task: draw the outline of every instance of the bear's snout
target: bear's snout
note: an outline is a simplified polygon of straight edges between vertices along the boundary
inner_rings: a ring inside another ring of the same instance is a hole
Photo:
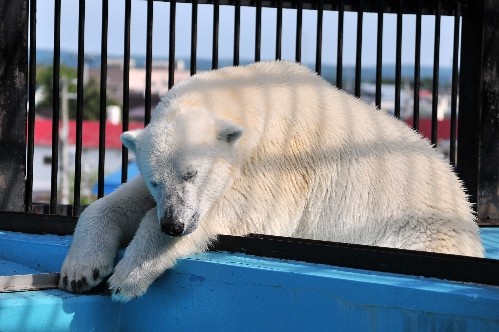
[[[197,212],[194,213],[187,222],[182,222],[180,218],[175,214],[171,208],[167,208],[162,217],[160,217],[160,227],[162,232],[170,236],[176,237],[189,234],[197,228],[199,221],[199,213]]]
[[[172,207],[168,206],[163,213],[160,219],[160,223],[161,231],[166,234],[170,236],[179,236],[183,234],[185,227],[184,223],[182,223],[174,212]]]
[[[184,231],[184,226],[182,223],[178,222],[170,222],[166,221],[165,223],[162,219],[161,226],[161,231],[166,234],[170,236],[174,236],[176,237],[182,235]]]

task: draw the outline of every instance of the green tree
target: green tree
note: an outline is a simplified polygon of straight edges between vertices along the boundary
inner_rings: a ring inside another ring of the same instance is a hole
[[[91,78],[86,83],[83,88],[83,119],[88,120],[95,120],[99,118],[100,106],[100,89],[99,82]],[[53,108],[53,67],[51,66],[38,68],[37,73],[37,86],[42,87],[44,94],[43,100],[38,103],[37,107],[44,107]],[[69,82],[68,87],[68,92],[75,95],[77,90],[76,82],[77,74],[76,69],[62,65],[60,67],[60,78]],[[76,116],[77,103],[76,99],[70,99],[68,104],[69,118],[74,119]],[[106,101],[106,105],[120,105],[118,102],[108,97]]]

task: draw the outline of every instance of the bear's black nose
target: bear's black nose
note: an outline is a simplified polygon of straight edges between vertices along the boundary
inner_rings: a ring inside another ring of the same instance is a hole
[[[184,223],[180,222],[173,209],[171,206],[167,206],[164,211],[162,216],[160,219],[160,223],[161,231],[166,234],[170,236],[178,236],[183,235],[185,227]]]
[[[162,222],[161,225],[161,231],[166,234],[170,236],[179,236],[183,234],[184,230],[184,226],[182,223],[178,222]]]

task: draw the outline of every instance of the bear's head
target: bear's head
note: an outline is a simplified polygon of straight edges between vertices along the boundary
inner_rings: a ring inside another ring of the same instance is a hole
[[[218,118],[211,112],[204,108],[162,102],[158,107],[150,124],[144,129],[125,132],[121,137],[123,144],[135,154],[139,170],[149,190],[157,203],[157,215],[163,232],[171,236],[181,236],[193,232],[214,203],[231,184],[240,169],[240,157],[237,151],[237,143],[243,134],[243,130],[240,125]]]

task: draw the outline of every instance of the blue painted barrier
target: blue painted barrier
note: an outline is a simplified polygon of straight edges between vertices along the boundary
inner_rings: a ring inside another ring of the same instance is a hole
[[[100,295],[76,295],[54,290],[7,293],[0,293],[0,331],[156,331],[160,330],[191,331],[199,330],[246,331],[332,331],[499,331],[499,287],[486,286],[320,265],[217,252],[208,252],[183,259],[154,283],[146,295],[123,305],[112,302],[109,297]],[[41,272],[58,272],[72,237],[43,236],[0,232],[0,259],[9,260]]]

